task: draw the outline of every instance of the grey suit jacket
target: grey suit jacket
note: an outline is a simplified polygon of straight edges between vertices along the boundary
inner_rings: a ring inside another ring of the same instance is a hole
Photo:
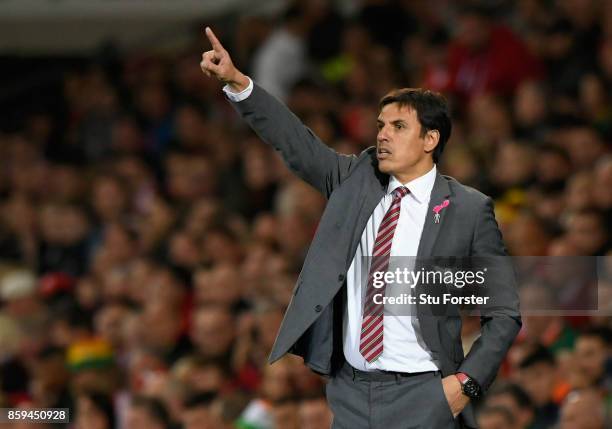
[[[238,113],[261,138],[279,152],[290,169],[297,175],[322,193],[328,201],[300,274],[269,359],[271,364],[288,352],[300,355],[312,370],[331,377],[343,359],[342,342],[342,314],[346,292],[345,277],[367,222],[385,192],[389,177],[378,170],[375,147],[365,150],[359,156],[338,154],[326,145],[277,99],[256,84],[248,99],[232,104]],[[435,317],[427,306],[418,306],[417,313],[423,337],[445,376],[462,370],[476,380],[485,391],[491,384],[504,357],[521,326],[514,271],[508,266],[498,269],[493,277],[497,306],[481,309],[481,335],[464,359],[461,341],[461,320],[458,312]],[[433,206],[448,198],[451,204],[441,211],[440,222],[426,221],[419,245],[417,258],[454,256],[459,257],[482,256],[503,257],[506,252],[499,229],[494,217],[492,201],[489,197],[450,178],[437,174],[427,214],[432,214]],[[475,426],[471,406],[462,413],[469,426]]]

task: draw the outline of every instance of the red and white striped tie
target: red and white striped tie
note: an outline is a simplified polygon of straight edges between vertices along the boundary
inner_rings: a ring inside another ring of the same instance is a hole
[[[373,276],[375,272],[385,272],[388,268],[390,255],[394,233],[400,216],[401,202],[402,198],[408,194],[409,190],[404,187],[398,187],[393,192],[393,198],[391,206],[386,213],[379,227],[373,250],[373,255],[369,272],[367,285],[363,308],[362,328],[360,338],[360,352],[369,363],[377,359],[383,352],[383,339],[384,325],[383,304],[375,304],[373,298],[376,293],[385,294],[386,284],[378,289],[373,286]]]

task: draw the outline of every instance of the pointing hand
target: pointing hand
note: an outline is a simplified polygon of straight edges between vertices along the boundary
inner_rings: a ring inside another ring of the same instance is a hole
[[[237,69],[234,65],[229,54],[210,28],[206,27],[205,31],[206,35],[212,46],[212,50],[207,51],[202,54],[202,60],[200,64],[202,70],[207,76],[216,78],[223,83],[228,84],[233,92],[239,92],[245,89],[249,83],[248,78]]]

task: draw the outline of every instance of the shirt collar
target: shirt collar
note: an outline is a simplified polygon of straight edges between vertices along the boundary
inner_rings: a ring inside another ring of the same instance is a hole
[[[387,189],[388,194],[392,193],[397,188],[401,186],[405,186],[419,203],[427,202],[431,195],[435,181],[437,171],[435,163],[433,168],[425,174],[407,183],[403,184],[394,176],[391,176],[389,182]]]

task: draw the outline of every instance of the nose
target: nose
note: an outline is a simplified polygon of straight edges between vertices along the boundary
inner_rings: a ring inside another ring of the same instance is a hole
[[[386,142],[389,140],[388,137],[387,127],[383,127],[379,129],[377,135],[377,141],[380,142]]]

